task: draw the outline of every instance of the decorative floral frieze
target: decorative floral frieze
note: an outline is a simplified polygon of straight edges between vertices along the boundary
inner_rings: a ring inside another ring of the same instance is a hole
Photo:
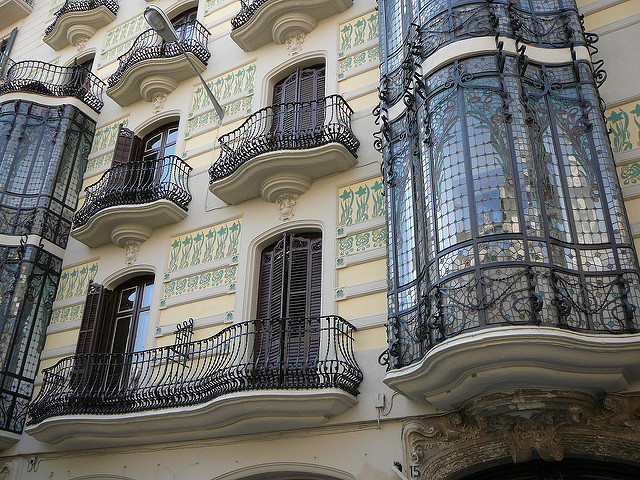
[[[99,67],[101,67],[108,63],[112,60],[117,58],[124,53],[130,49],[134,42],[136,37],[134,37],[112,49],[109,50],[102,53]]]
[[[51,9],[50,7],[49,14],[50,16],[54,16],[57,11],[65,4],[66,0],[52,0],[51,5]]]
[[[214,109],[205,113],[189,119],[187,127],[186,136],[189,137],[192,132],[211,125],[217,125],[218,121],[218,116]],[[239,113],[246,115],[251,113],[253,102],[253,95],[252,95],[226,105],[225,110],[225,118],[228,118]]]
[[[378,12],[372,11],[342,24],[339,27],[340,40],[338,48],[342,51],[350,49],[366,43],[378,37],[379,36],[378,27]]]
[[[222,5],[228,2],[230,0],[207,0],[206,6],[205,15],[207,15],[217,9]]]
[[[605,114],[610,132],[610,136],[612,148],[615,153],[631,150],[640,146],[640,103],[633,102],[607,111]]]
[[[620,177],[623,185],[632,185],[636,184],[640,182],[640,165],[639,161],[634,163],[625,165],[621,167],[620,173]]]
[[[219,259],[237,255],[242,227],[242,219],[236,219],[182,235],[171,239],[168,266],[167,270],[170,272]]]
[[[251,63],[214,78],[206,83],[218,101],[222,102],[226,99],[240,94],[244,92],[252,93],[254,87],[255,75],[255,63]],[[209,98],[202,85],[198,85],[194,90],[190,111],[194,112],[211,105]]]
[[[149,28],[148,24],[145,20],[143,15],[140,15],[132,19],[107,32],[103,49],[104,52],[111,46],[131,36]]]
[[[372,230],[351,235],[338,239],[338,244],[339,256],[343,257],[357,253],[365,252],[376,248],[385,247],[387,240],[387,232],[386,227],[383,227]]]
[[[98,152],[114,146],[117,138],[120,124],[123,124],[126,128],[128,125],[128,117],[127,117],[97,129],[94,138],[91,151],[90,153]]]
[[[60,324],[68,322],[77,321],[81,321],[85,306],[85,303],[81,303],[76,305],[54,310],[49,324],[53,325]]]
[[[88,285],[90,281],[94,279],[98,269],[98,260],[73,267],[67,268],[62,271],[55,301],[86,295]]]
[[[360,182],[338,189],[339,211],[339,225],[345,226],[383,216],[385,215],[384,188],[382,177],[377,177],[366,181]]]
[[[110,152],[103,155],[89,159],[87,163],[86,171],[89,172],[103,167],[111,164],[113,157],[113,152]]]
[[[373,62],[378,63],[380,51],[379,46],[377,46],[339,60],[338,65],[338,79],[340,80],[345,77],[346,72],[366,64]]]
[[[237,277],[237,266],[233,265],[228,267],[222,268],[201,273],[177,279],[169,282],[164,285],[163,300],[177,296],[223,285],[235,284]]]

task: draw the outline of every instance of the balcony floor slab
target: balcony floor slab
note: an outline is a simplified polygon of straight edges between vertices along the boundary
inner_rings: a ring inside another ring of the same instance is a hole
[[[186,407],[147,411],[116,415],[69,415],[48,418],[39,423],[26,428],[25,432],[40,441],[51,443],[62,443],[69,448],[96,448],[175,441],[180,441],[306,428],[324,424],[330,418],[346,411],[357,403],[356,397],[339,389],[329,388],[314,390],[265,390],[227,394],[202,404]]]
[[[355,165],[357,161],[353,154],[343,145],[339,143],[330,143],[322,146],[301,150],[282,150],[261,154],[247,161],[232,174],[211,184],[210,191],[228,204],[235,204],[262,195],[265,200],[274,202],[278,196],[284,193],[301,194],[311,186],[311,182],[317,178],[347,170]]]
[[[60,50],[69,45],[76,46],[79,41],[91,38],[96,31],[112,22],[117,17],[106,5],[101,5],[93,9],[84,11],[74,11],[65,13],[56,19],[54,26],[51,32],[43,37],[43,41],[55,50]]]
[[[492,328],[458,335],[432,348],[419,362],[387,373],[384,382],[391,388],[408,396],[417,401],[430,403],[440,409],[447,411],[457,409],[466,401],[478,395],[516,388],[561,388],[596,394],[629,391],[640,386],[640,335],[587,334],[546,327],[526,327],[515,326]]]
[[[149,238],[153,229],[179,222],[187,216],[187,212],[170,200],[163,199],[153,202],[142,204],[112,206],[99,211],[95,214],[83,225],[72,229],[71,233],[72,237],[88,246],[95,248],[111,242],[121,247],[125,246],[127,241],[143,241]]]

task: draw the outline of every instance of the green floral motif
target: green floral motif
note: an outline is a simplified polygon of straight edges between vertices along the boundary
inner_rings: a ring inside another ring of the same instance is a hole
[[[224,74],[207,82],[208,86],[219,101],[223,101],[225,99],[239,94],[243,92],[249,92],[254,88],[255,74],[255,63],[251,63]],[[210,105],[210,100],[202,85],[198,85],[194,90],[190,111],[194,112]]]
[[[49,11],[49,15],[52,16],[64,5],[66,0],[52,0],[51,7]]]
[[[57,292],[56,300],[61,300],[86,295],[87,288],[90,280],[94,279],[98,269],[98,261],[96,261],[74,267],[65,269],[62,272]]]
[[[378,13],[373,11],[356,18],[339,26],[340,38],[340,50],[346,50],[360,45],[378,37]]]
[[[209,271],[178,279],[167,283],[164,287],[163,298],[166,299],[193,292],[232,283],[237,280],[237,266],[231,266],[223,268]]]
[[[339,255],[342,257],[371,250],[377,248],[386,246],[387,240],[387,232],[386,227],[376,229],[345,237],[338,240]]]
[[[207,0],[205,14],[208,14],[215,10],[218,7],[227,1],[228,0]]]
[[[212,125],[216,125],[218,121],[218,117],[216,112],[213,110],[192,118],[188,122],[186,135],[189,136],[192,132],[204,127]],[[241,112],[245,115],[250,113],[253,103],[253,95],[249,96],[231,103],[225,107],[225,117],[227,118]]]
[[[212,226],[177,237],[172,238],[170,245],[169,261],[167,270],[170,272],[219,259],[237,255],[242,227],[241,219],[238,219]]]
[[[379,61],[380,51],[379,46],[377,46],[342,59],[338,63],[338,79],[344,78],[346,72],[365,64]]]
[[[338,194],[339,202],[339,214],[340,218],[339,225],[343,226],[368,220],[374,218],[384,216],[385,213],[382,178],[379,177],[345,187],[339,190]]]
[[[113,151],[108,153],[88,160],[87,165],[86,171],[89,172],[105,166],[111,164],[113,157]]]
[[[618,111],[612,110],[610,115],[607,119],[609,123],[609,127],[611,134],[612,146],[613,152],[620,152],[630,150],[634,147],[631,142],[631,134],[629,130],[629,115],[624,110],[620,109]]]
[[[112,60],[118,57],[130,49],[133,44],[135,40],[135,37],[121,44],[116,47],[106,51],[102,53],[99,67],[103,66],[108,63]]]
[[[120,124],[123,124],[126,128],[128,125],[129,118],[127,117],[100,128],[96,130],[92,146],[91,153],[102,151],[115,145]]]
[[[621,168],[620,175],[623,185],[628,185],[635,184],[640,182],[640,163],[636,162],[636,163],[625,165]]]
[[[122,40],[149,28],[142,14],[113,29],[108,32],[105,39],[104,50]]]
[[[85,304],[81,302],[81,304],[71,306],[59,309],[53,311],[50,322],[51,325],[60,324],[67,322],[76,321],[81,321],[84,310]]]

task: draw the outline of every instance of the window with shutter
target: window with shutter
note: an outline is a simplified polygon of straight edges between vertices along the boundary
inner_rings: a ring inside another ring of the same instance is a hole
[[[263,250],[261,259],[258,295],[258,324],[254,351],[255,355],[256,372],[260,382],[274,386],[272,382],[290,387],[309,383],[310,379],[315,378],[315,366],[317,362],[320,339],[319,317],[321,306],[322,239],[320,233],[314,232],[305,233],[286,233],[276,242]]]
[[[115,386],[127,373],[123,364],[107,365],[103,358],[89,354],[104,353],[120,353],[140,351],[144,349],[149,319],[151,299],[153,290],[153,275],[135,278],[122,284],[113,292],[96,283],[90,283],[86,298],[85,307],[76,348],[77,359],[72,377],[72,381],[76,388],[88,392],[95,390],[97,386],[105,382]]]
[[[297,132],[301,133],[321,127],[324,121],[325,113],[324,109],[325,81],[325,67],[323,63],[309,67],[299,68],[275,85],[273,98],[274,112],[272,131],[285,132]]]

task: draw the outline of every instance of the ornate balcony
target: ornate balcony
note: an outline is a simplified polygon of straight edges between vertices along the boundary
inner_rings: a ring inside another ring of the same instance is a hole
[[[78,445],[124,445],[154,441],[190,439],[301,428],[320,424],[354,406],[362,374],[355,360],[352,347],[354,327],[339,316],[309,318],[256,320],[231,325],[212,337],[203,340],[137,352],[120,354],[92,354],[67,357],[45,371],[42,389],[30,406],[27,433],[42,441],[55,443],[66,440]]]
[[[118,0],[66,0],[65,4],[55,14],[56,18],[53,23],[46,28],[43,41],[55,50],[59,50],[69,45],[77,46],[94,36],[97,30],[109,24],[115,19],[119,7]]]
[[[76,212],[71,236],[91,247],[97,247],[111,241],[122,248],[129,242],[140,242],[148,239],[154,229],[174,223],[186,217],[187,207],[192,198],[188,186],[189,173],[193,169],[185,162],[177,156],[169,156],[153,161],[134,161],[113,166],[94,184],[87,187],[85,203],[81,209]]]
[[[0,95],[12,92],[26,92],[55,97],[74,97],[80,100],[94,110],[99,113],[104,103],[103,96],[104,82],[84,67],[79,65],[68,67],[54,65],[39,61],[22,61],[14,64],[8,69],[6,81],[0,86]]]
[[[350,117],[353,112],[345,100],[338,94],[314,101],[278,104],[261,109],[249,117],[239,128],[220,137],[220,156],[210,169],[210,191],[230,205],[261,195],[265,200],[273,202],[283,193],[299,194],[307,190],[315,178],[346,170],[355,165],[359,143],[351,129]]]
[[[4,29],[21,19],[29,15],[33,10],[34,0],[0,0],[0,30]]]
[[[271,42],[282,44],[286,43],[287,38],[292,34],[301,32],[307,34],[314,29],[319,21],[344,11],[353,5],[353,0],[255,0],[247,2],[243,1],[240,12],[231,20],[232,28],[231,38],[245,51],[251,51]]]
[[[129,50],[120,57],[118,69],[111,76],[108,80],[107,94],[122,106],[128,106],[141,99],[152,101],[155,95],[165,95],[171,93],[180,82],[195,75],[188,61],[179,47],[181,46],[199,70],[203,72],[210,57],[208,47],[208,40],[210,33],[200,22],[194,20],[176,26],[179,41],[180,46],[176,43],[164,43],[160,36],[152,29],[147,30],[138,36]]]

